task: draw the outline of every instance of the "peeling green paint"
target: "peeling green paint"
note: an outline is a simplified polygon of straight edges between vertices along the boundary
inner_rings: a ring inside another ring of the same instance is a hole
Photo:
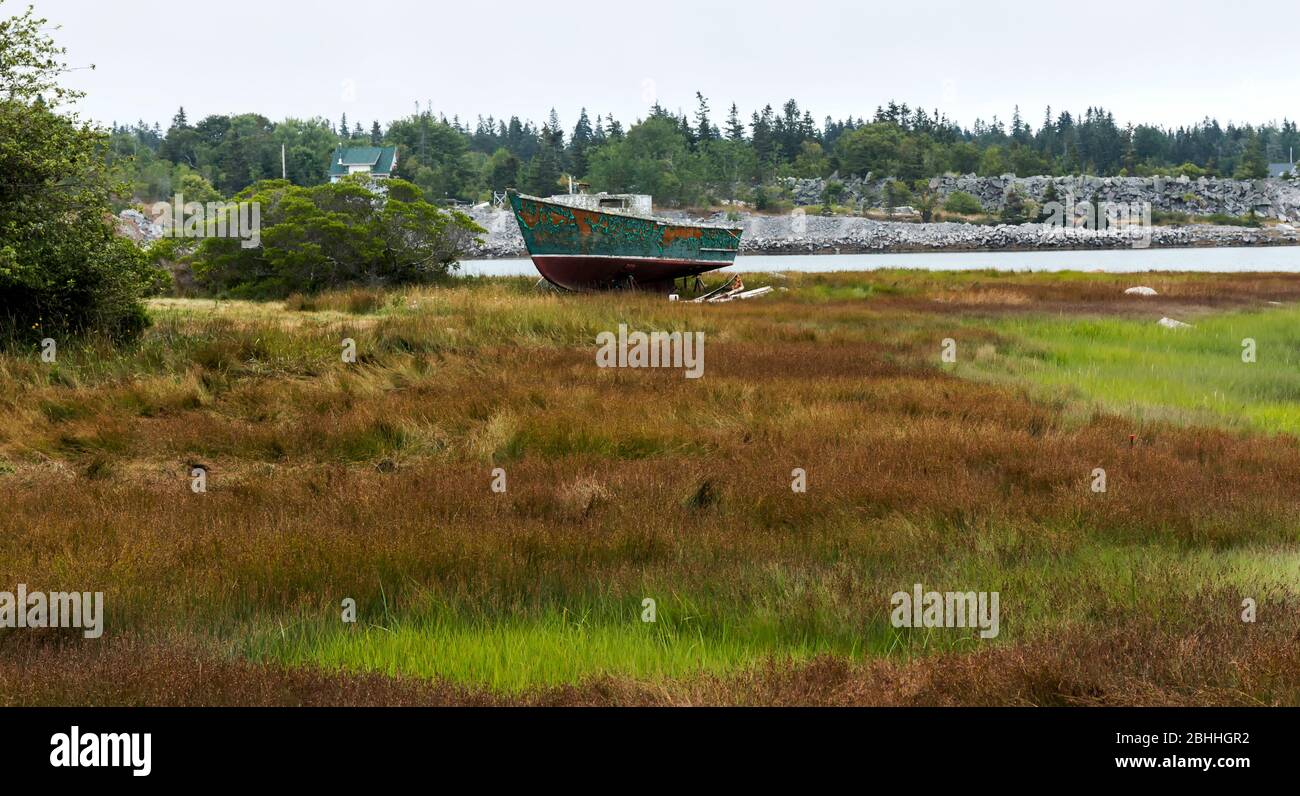
[[[534,197],[511,193],[510,200],[530,255],[571,255],[673,259],[725,265],[733,262],[739,249],[741,230],[714,226],[679,225],[642,217],[572,207]]]

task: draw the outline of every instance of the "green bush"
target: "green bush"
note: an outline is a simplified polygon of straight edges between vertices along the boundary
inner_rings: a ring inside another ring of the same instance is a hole
[[[1235,216],[1218,212],[1203,217],[1207,223],[1217,225],[1249,227],[1257,227],[1261,226],[1261,220],[1252,212],[1246,215],[1240,216]]]
[[[78,96],[59,87],[55,79],[62,73],[61,52],[42,32],[46,22],[27,14],[5,20],[5,35],[0,37],[0,65],[31,64],[30,69],[0,69],[0,164],[0,339],[27,340],[86,334],[102,334],[115,339],[130,339],[149,323],[140,299],[166,282],[166,277],[134,243],[116,236],[112,220],[112,198],[115,187],[103,166],[108,137],[104,132],[55,110]]]
[[[942,208],[947,212],[962,215],[971,215],[983,213],[983,207],[979,200],[969,193],[961,191],[955,191],[947,197]]]
[[[246,249],[239,238],[213,237],[203,239],[191,259],[198,285],[215,293],[257,298],[283,298],[294,293],[314,294],[326,290],[353,285],[375,287],[436,281],[447,276],[482,229],[463,213],[441,209],[426,202],[417,186],[399,179],[384,180],[382,193],[362,177],[306,188],[275,180],[260,182],[234,197],[234,201],[258,204],[261,218],[260,246]]]
[[[1005,194],[1004,206],[1000,214],[1000,219],[1004,224],[1017,225],[1027,222],[1037,214],[1037,207],[1031,202],[1016,188],[1012,188]]]

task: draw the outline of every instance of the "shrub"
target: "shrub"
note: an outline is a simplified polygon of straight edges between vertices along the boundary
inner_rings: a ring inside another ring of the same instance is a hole
[[[0,40],[0,64],[31,64],[30,69],[0,69],[0,174],[0,338],[25,340],[93,333],[124,340],[135,336],[149,323],[140,298],[164,284],[166,277],[134,243],[115,236],[111,220],[114,186],[102,166],[108,138],[104,132],[54,110],[45,97],[66,102],[78,96],[59,87],[54,79],[64,70],[60,50],[41,32],[46,22],[27,13],[6,21],[7,28]]]
[[[1252,211],[1244,216],[1235,216],[1219,212],[1214,213],[1203,217],[1207,223],[1215,225],[1230,226],[1253,227],[1257,227],[1261,226],[1261,222],[1258,216]]]
[[[1001,221],[1006,224],[1018,225],[1026,222],[1036,214],[1036,210],[1018,189],[1013,188],[1007,191],[1000,217]]]
[[[967,192],[955,191],[947,197],[942,208],[947,212],[962,215],[973,215],[983,212],[983,206],[977,198]]]
[[[283,298],[295,292],[310,294],[346,286],[376,287],[437,281],[454,269],[481,229],[464,213],[441,209],[425,201],[415,185],[396,179],[384,181],[382,193],[363,178],[351,178],[335,183],[303,188],[278,179],[257,183],[234,197],[235,201],[260,205],[261,246],[247,249],[238,238],[205,237],[193,256],[194,274],[200,285],[211,291],[256,298]]]
[[[904,182],[897,180],[891,180],[887,185],[886,190],[886,194],[891,212],[893,208],[906,206],[912,203],[913,199],[913,193]]]

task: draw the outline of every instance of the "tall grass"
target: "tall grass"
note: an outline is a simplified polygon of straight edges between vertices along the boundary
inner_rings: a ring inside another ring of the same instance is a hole
[[[1300,278],[1158,277],[1158,305],[1123,296],[1127,276],[879,273],[770,278],[787,289],[765,299],[722,306],[671,303],[651,295],[565,296],[532,293],[524,280],[480,280],[396,293],[342,293],[271,304],[170,299],[154,303],[155,327],[129,349],[69,340],[52,366],[27,349],[0,352],[0,588],[105,590],[112,635],[162,647],[161,662],[184,669],[179,649],[308,667],[432,678],[519,695],[600,675],[653,685],[654,693],[727,695],[697,677],[775,677],[797,695],[802,671],[825,672],[825,659],[857,666],[922,660],[1015,673],[1018,649],[1064,666],[1042,650],[1061,634],[1080,652],[1158,626],[1168,646],[1238,610],[1243,596],[1291,598],[1300,524],[1300,447],[1295,432],[1296,310],[1264,303],[1300,298]],[[919,582],[928,588],[1002,592],[1002,635],[990,642],[962,630],[900,631],[887,625],[890,594]],[[595,335],[623,323],[640,330],[706,331],[706,377],[595,367]],[[1129,637],[1162,681],[1105,682],[1137,699],[1146,687],[1195,688],[1158,664],[1169,648]],[[1225,625],[1199,674],[1223,689],[1235,632]],[[959,367],[949,372],[938,362],[941,339],[959,339]],[[1286,676],[1242,686],[1262,699],[1286,692]],[[36,654],[76,662],[89,653],[76,641]],[[190,492],[189,469],[198,462],[210,471],[207,494]],[[1259,341],[1259,363],[1240,364],[1240,337]],[[1154,328],[1160,313],[1195,322],[1191,331]],[[358,601],[357,626],[339,621],[344,597]],[[1108,492],[1089,490],[1093,468],[1108,470]],[[641,622],[641,600],[658,600],[658,622]],[[808,493],[790,490],[793,468],[807,471]],[[494,467],[507,470],[508,492],[491,491]],[[357,342],[357,362],[341,360],[343,338]],[[1256,661],[1282,660],[1274,646],[1261,646]],[[0,637],[0,682],[6,675],[7,636]],[[1069,682],[1100,682],[1090,669]]]
[[[1026,381],[1047,387],[1054,393],[1090,401],[1103,409],[1153,420],[1211,424],[1293,434],[1300,432],[1300,308],[1285,308],[1197,317],[1193,328],[1169,329],[1157,326],[1153,319],[1044,317],[1039,315],[1006,317],[985,325],[1008,339],[995,358],[968,360],[968,370],[996,379]],[[1256,345],[1256,361],[1251,364],[1242,360],[1247,340]]]

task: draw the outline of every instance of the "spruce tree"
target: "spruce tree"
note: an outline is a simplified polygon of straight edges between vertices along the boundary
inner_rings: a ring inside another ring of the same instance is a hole
[[[745,126],[741,121],[739,115],[737,106],[734,102],[731,106],[727,121],[726,134],[727,138],[732,141],[742,141],[745,137]]]
[[[696,91],[698,105],[695,117],[695,139],[702,144],[713,139],[714,128],[709,118],[710,109],[707,101],[700,91]]]

